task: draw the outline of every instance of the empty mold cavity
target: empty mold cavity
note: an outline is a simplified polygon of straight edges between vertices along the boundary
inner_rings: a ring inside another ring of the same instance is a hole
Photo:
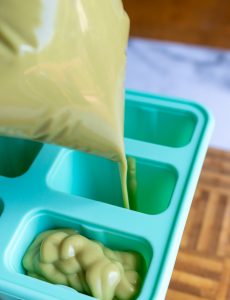
[[[78,151],[70,151],[66,156],[55,165],[49,176],[48,183],[52,188],[59,191],[76,195],[99,201],[123,207],[122,195],[119,171],[119,164],[115,162],[94,155],[88,154]]]
[[[157,106],[140,104],[142,105],[126,103],[125,120],[125,135],[126,137],[146,142],[158,144],[173,147],[179,147],[184,146],[189,143],[193,135],[194,130],[197,122],[195,115],[191,113],[186,111],[167,108],[164,109]]]
[[[16,177],[21,175],[27,171],[33,162],[41,148],[42,144],[32,141],[22,139],[6,137],[0,137],[0,176],[11,177]]]
[[[66,228],[71,228],[77,230],[82,235],[90,239],[102,242],[106,246],[115,250],[134,251],[140,253],[143,260],[141,274],[141,278],[144,278],[152,259],[153,254],[152,248],[147,241],[139,237],[134,236],[130,234],[119,232],[80,221],[68,217],[62,216],[48,212],[42,212],[34,213],[28,214],[22,221],[14,235],[7,250],[7,255],[8,267],[14,272],[25,274],[22,264],[22,260],[25,253],[29,246],[40,233],[51,229]]]
[[[122,197],[118,163],[113,162],[93,155],[77,151],[69,151],[54,167],[48,179],[48,184],[54,189],[62,192],[84,197],[118,206],[123,207],[123,202]],[[132,206],[134,210],[148,214],[156,214],[165,210],[169,205],[177,180],[177,173],[175,169],[170,166],[163,164],[159,164],[148,160],[136,159],[136,167],[137,173],[136,177],[137,183],[137,188],[135,200],[135,205]]]

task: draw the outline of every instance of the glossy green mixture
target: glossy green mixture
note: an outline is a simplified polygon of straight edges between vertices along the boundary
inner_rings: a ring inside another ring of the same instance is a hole
[[[79,234],[75,231],[70,229],[60,229],[47,231],[40,234],[29,247],[23,259],[23,265],[28,275],[43,280],[56,284],[60,284],[69,286],[82,293],[91,295],[100,300],[115,300],[113,299],[126,300],[133,299],[139,291],[141,282],[139,272],[141,261],[140,256],[136,253],[130,252],[114,251],[107,248],[102,244],[96,241],[91,240]]]

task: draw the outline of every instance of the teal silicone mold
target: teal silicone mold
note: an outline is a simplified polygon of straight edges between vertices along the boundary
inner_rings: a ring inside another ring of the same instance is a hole
[[[10,138],[0,138],[0,254],[0,299],[48,300],[95,299],[79,293],[70,288],[50,284],[25,275],[21,262],[26,249],[38,233],[51,228],[66,227],[75,228],[87,237],[101,241],[107,246],[115,249],[134,250],[142,254],[146,262],[147,272],[143,271],[144,283],[137,300],[160,300],[164,299],[175,261],[180,241],[205,155],[213,126],[212,116],[202,107],[195,103],[129,91],[126,96],[125,133],[126,154],[136,158],[138,186],[137,193],[137,211],[132,211],[123,208],[117,163],[84,153],[50,145],[42,145],[38,143]]]

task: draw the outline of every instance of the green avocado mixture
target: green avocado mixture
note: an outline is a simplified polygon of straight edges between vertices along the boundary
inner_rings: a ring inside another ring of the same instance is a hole
[[[37,236],[26,252],[23,259],[23,265],[28,275],[36,278],[56,284],[61,284],[71,287],[81,293],[87,294],[101,300],[126,300],[135,299],[140,289],[141,281],[139,271],[141,263],[141,256],[134,252],[115,251],[108,248],[99,242],[91,240],[79,234],[77,231],[69,229],[60,229],[56,230],[51,230],[44,232]]]

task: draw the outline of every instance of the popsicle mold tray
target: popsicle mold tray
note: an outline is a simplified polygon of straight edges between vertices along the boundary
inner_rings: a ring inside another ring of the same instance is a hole
[[[143,275],[144,281],[137,300],[164,299],[172,272],[182,234],[210,137],[213,122],[210,116],[204,108],[197,104],[180,100],[170,99],[128,91],[126,95],[125,138],[127,155],[135,157],[137,165],[137,211],[132,211],[123,208],[119,176],[118,164],[95,156],[51,145],[44,145],[34,142],[2,137],[0,141],[0,286],[0,299],[50,300],[54,299],[67,300],[83,300],[95,298],[81,294],[70,288],[59,285],[54,285],[26,276],[22,266],[22,257],[32,241],[39,233],[48,229],[68,227],[76,229],[89,238],[101,241],[107,246],[114,249],[135,250],[143,255],[147,268]]]

